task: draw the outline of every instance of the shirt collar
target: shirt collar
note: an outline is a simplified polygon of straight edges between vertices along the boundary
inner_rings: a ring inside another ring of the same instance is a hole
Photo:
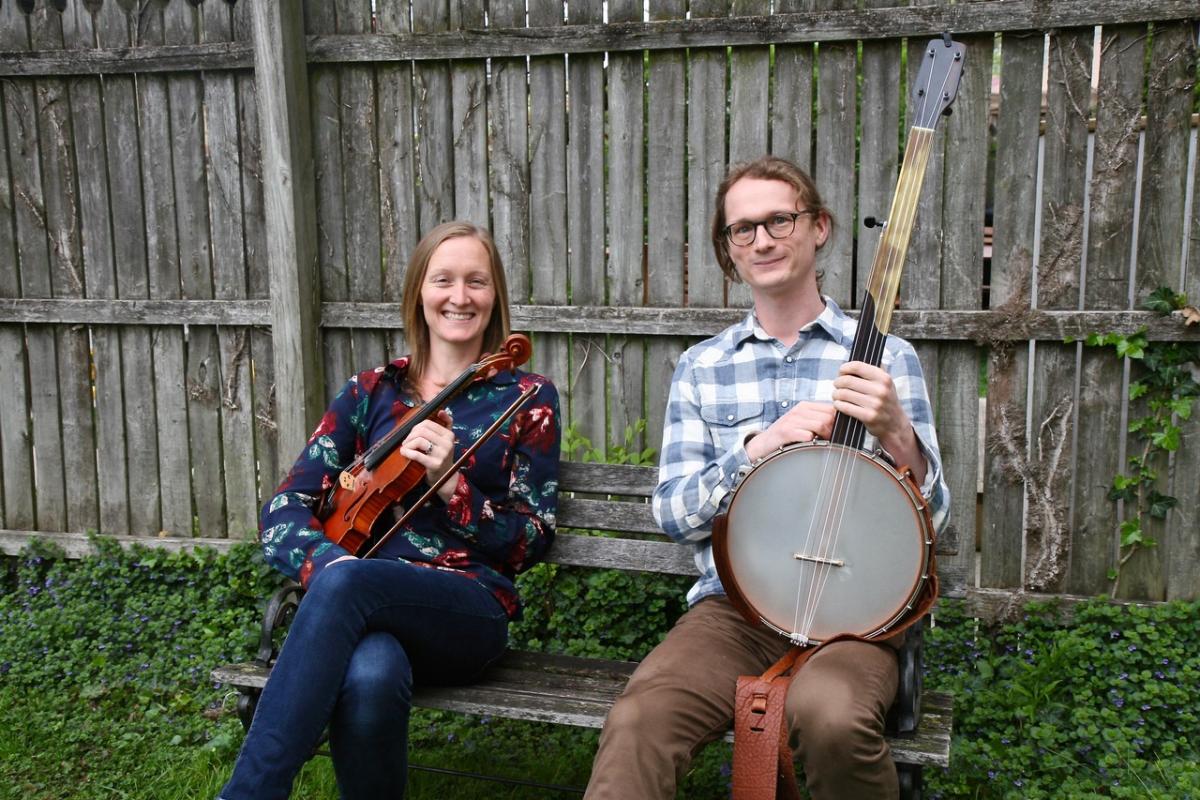
[[[825,307],[817,317],[798,330],[802,338],[816,329],[824,331],[831,339],[844,343],[848,337],[851,341],[854,335],[846,330],[846,323],[851,321],[830,296],[823,296]],[[735,345],[739,345],[748,339],[753,337],[761,341],[769,341],[773,339],[759,324],[753,307],[744,319],[731,330]]]

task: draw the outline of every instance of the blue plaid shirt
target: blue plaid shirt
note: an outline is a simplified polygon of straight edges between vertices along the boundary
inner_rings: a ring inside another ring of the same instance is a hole
[[[827,296],[825,311],[799,331],[799,339],[788,348],[759,326],[752,310],[743,321],[688,349],[679,360],[672,382],[667,408],[658,484],[653,497],[653,513],[658,524],[676,541],[693,543],[700,578],[687,594],[689,606],[710,595],[724,593],[715,567],[710,540],[712,519],[728,505],[733,488],[752,466],[743,446],[747,435],[765,430],[800,400],[832,402],[833,381],[849,356],[857,324]],[[936,531],[943,529],[949,510],[949,491],[943,477],[931,409],[920,363],[911,344],[892,335],[887,338],[881,366],[891,374],[901,405],[911,421],[928,465],[922,492],[929,503]],[[869,451],[879,446],[869,433],[863,447]]]

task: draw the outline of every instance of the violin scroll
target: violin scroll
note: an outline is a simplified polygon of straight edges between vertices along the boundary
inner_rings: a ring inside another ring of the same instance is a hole
[[[518,333],[513,333],[508,336],[502,344],[498,352],[484,357],[479,363],[479,370],[477,374],[477,379],[489,379],[502,371],[512,370],[526,363],[532,354],[532,345],[528,336]]]

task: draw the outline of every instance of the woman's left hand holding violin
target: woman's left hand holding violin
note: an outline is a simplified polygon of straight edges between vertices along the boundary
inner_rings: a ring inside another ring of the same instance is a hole
[[[400,450],[405,457],[425,467],[427,483],[432,486],[448,471],[455,459],[454,449],[456,437],[451,427],[452,418],[449,410],[442,410],[436,415],[437,421],[433,419],[423,420],[416,425],[401,445]],[[438,490],[438,494],[444,502],[449,502],[457,486],[457,482],[452,475]]]

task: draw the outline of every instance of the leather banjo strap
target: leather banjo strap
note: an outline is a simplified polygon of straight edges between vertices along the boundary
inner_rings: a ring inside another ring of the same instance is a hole
[[[843,634],[831,638],[817,646],[798,646],[791,649],[760,676],[739,676],[737,683],[734,714],[733,797],[739,800],[800,800],[785,710],[786,695],[792,679],[811,656],[823,647],[835,642],[848,640],[873,641],[853,634]],[[900,634],[927,614],[938,596],[936,573],[931,571],[931,580],[909,616],[885,637],[890,638]]]

